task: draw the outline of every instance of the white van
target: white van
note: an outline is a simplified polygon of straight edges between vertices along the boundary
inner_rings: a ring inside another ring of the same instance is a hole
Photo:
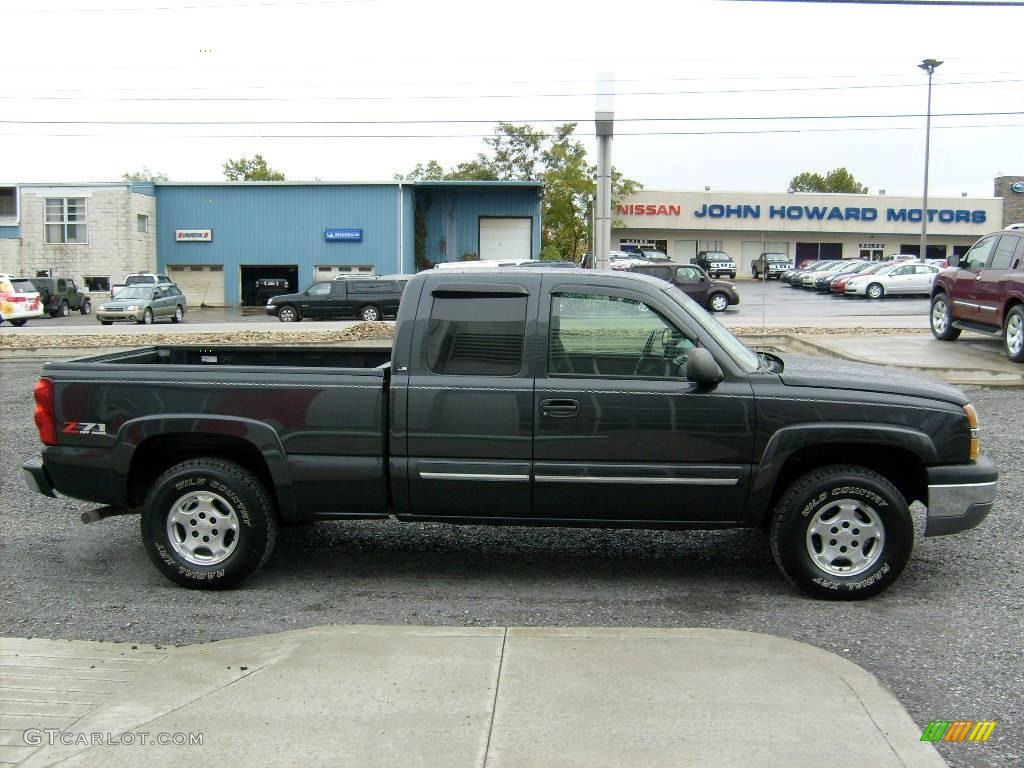
[[[532,260],[501,259],[503,260],[477,260],[445,262],[434,265],[434,269],[445,270],[458,270],[495,269],[503,267],[517,266]]]

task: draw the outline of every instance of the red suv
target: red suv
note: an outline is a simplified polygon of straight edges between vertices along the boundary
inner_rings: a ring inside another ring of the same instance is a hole
[[[930,324],[933,335],[939,340],[950,341],[957,339],[963,329],[994,335],[1003,334],[1005,352],[1012,362],[1024,363],[1024,231],[1009,229],[987,235],[978,240],[964,256],[950,258],[950,268],[944,270],[936,277],[932,289]]]

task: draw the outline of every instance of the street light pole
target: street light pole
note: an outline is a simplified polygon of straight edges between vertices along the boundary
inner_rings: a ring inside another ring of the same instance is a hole
[[[929,168],[931,103],[932,89],[932,77],[935,69],[944,62],[933,59],[925,59],[917,66],[928,73],[928,85],[925,148],[924,181],[921,226],[920,251],[919,259],[923,263],[927,257],[927,232],[928,210],[928,190]]]

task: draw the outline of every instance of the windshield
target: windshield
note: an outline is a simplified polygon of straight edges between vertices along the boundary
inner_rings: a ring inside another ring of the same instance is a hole
[[[155,282],[155,279],[149,275],[131,275],[126,278],[125,285],[130,285],[142,283],[146,283],[151,284]]]
[[[788,263],[789,259],[786,255],[782,254],[767,254],[766,258],[769,263]]]
[[[126,287],[117,292],[116,300],[129,299],[141,299],[148,300],[152,299],[153,294],[153,290],[152,286],[138,285]]]
[[[749,374],[759,369],[759,359],[756,353],[751,350],[738,339],[713,316],[676,286],[671,285],[664,289],[666,293],[698,322],[732,358],[739,365]]]

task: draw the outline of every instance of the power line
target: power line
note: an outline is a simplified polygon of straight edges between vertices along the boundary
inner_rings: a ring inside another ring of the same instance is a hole
[[[289,134],[252,133],[236,134],[200,134],[120,133],[112,134],[108,133],[2,132],[0,136],[23,136],[73,138],[172,138],[188,140],[199,138],[218,139],[222,138],[293,139],[357,139],[361,140],[426,139],[456,139],[491,138],[493,134],[468,133],[454,134],[327,134],[297,133]],[[789,134],[906,131],[920,131],[920,126],[884,126],[880,127],[806,128],[789,128],[742,130],[680,131],[658,131],[617,133],[616,138],[633,137],[756,135]],[[1024,128],[1024,124],[996,124],[989,123],[974,125],[932,126],[932,130],[947,130],[1007,128]],[[575,134],[577,138],[594,138],[594,133]]]
[[[540,118],[512,120],[476,119],[417,119],[395,120],[214,120],[202,121],[196,120],[176,121],[154,120],[0,120],[0,125],[58,125],[159,126],[306,125],[436,125],[513,123],[518,124],[544,124],[587,123],[591,118]],[[616,123],[681,122],[702,122],[814,120],[903,119],[925,117],[925,113],[904,113],[900,114],[818,115],[770,115],[659,117],[616,118]],[[1024,115],[1024,111],[985,111],[981,112],[958,112],[932,113],[932,118],[947,117],[988,117]]]
[[[490,94],[418,94],[387,96],[216,96],[207,97],[185,96],[147,96],[129,97],[36,95],[26,96],[0,94],[0,100],[38,101],[141,102],[215,102],[219,103],[256,102],[301,102],[305,101],[326,102],[373,101],[448,100],[490,100],[503,99],[596,97],[704,95],[769,93],[867,90],[901,88],[918,88],[920,83],[897,83],[889,84],[733,89],[656,91],[594,92],[577,92]],[[935,87],[984,85],[991,84],[1012,84],[1024,82],[1018,79],[942,82]]]

